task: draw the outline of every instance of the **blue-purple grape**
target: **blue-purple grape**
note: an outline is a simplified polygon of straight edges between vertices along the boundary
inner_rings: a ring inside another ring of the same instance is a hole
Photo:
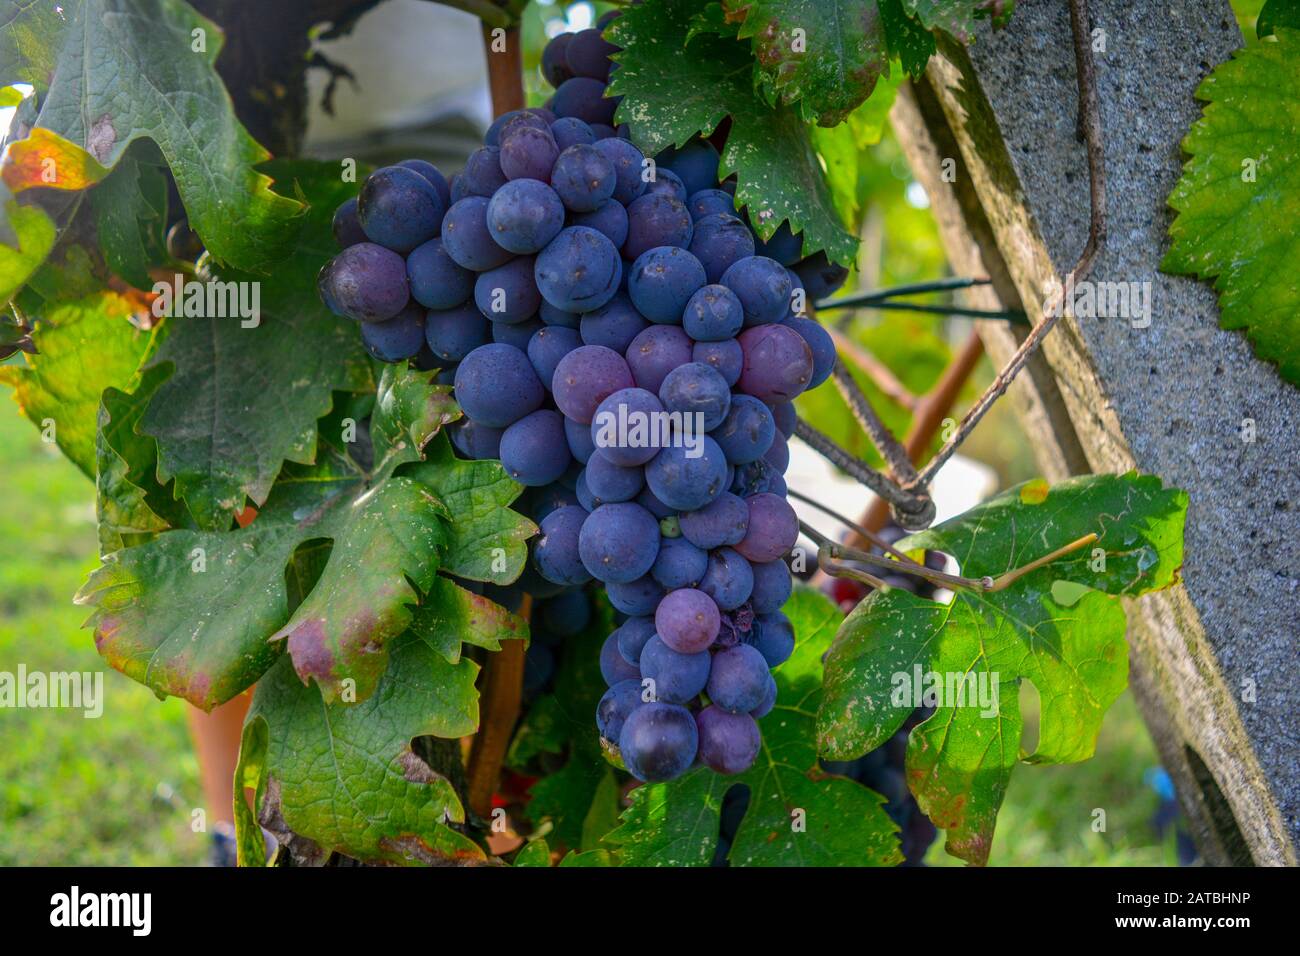
[[[558,365],[552,383],[552,390],[557,406],[565,415],[579,423],[590,423],[600,404],[609,396],[634,384],[631,370],[622,356],[606,347],[585,345],[567,354]]]
[[[489,322],[471,305],[467,304],[444,310],[431,310],[424,313],[423,333],[430,350],[439,358],[449,362],[460,362],[475,349],[488,343],[490,338]]]
[[[560,310],[583,313],[594,310],[609,301],[618,290],[622,273],[622,263],[617,250],[604,234],[588,227],[572,226],[564,229],[537,255],[535,267],[536,284],[544,299]]]
[[[429,309],[441,310],[454,308],[466,302],[473,293],[475,274],[458,264],[446,251],[441,238],[435,238],[417,247],[406,257],[406,269],[411,297]]]
[[[769,562],[751,563],[753,586],[750,601],[754,614],[773,614],[781,609],[792,594],[793,586],[793,577],[789,568],[783,560],[774,560]]]
[[[694,718],[688,709],[680,706],[655,702],[637,707],[627,718],[619,740],[620,754],[629,772],[640,781],[659,782],[670,780],[683,774],[694,762],[698,747],[698,736]]]
[[[458,366],[455,382],[455,397],[467,416],[492,427],[505,428],[539,408],[544,400],[545,392],[526,355],[518,349],[508,345],[491,343],[473,350]]]
[[[442,198],[431,182],[417,172],[400,166],[391,166],[374,170],[363,183],[358,198],[357,214],[359,223],[369,240],[397,252],[406,253],[439,234],[446,206]]]
[[[322,296],[340,313],[360,322],[382,322],[395,316],[405,308],[409,300],[409,290],[405,262],[400,255],[383,246],[370,242],[363,242],[345,248],[322,268],[318,280]]]
[[[669,648],[681,654],[692,654],[707,650],[717,637],[720,625],[720,613],[716,604],[708,595],[697,589],[684,587],[669,592],[660,602],[654,613],[656,633]]]
[[[659,397],[667,411],[698,417],[692,419],[700,424],[698,429],[707,432],[717,428],[728,416],[731,398],[730,389],[722,375],[708,365],[692,362],[680,366],[668,373],[660,387]]]
[[[738,260],[728,267],[719,281],[733,291],[741,301],[747,327],[779,322],[789,311],[791,296],[791,283],[786,268],[776,261],[762,256],[752,255]]]
[[[657,519],[639,505],[631,502],[603,504],[593,510],[583,525],[579,538],[579,552],[585,567],[592,576],[605,583],[634,581],[649,572],[657,555],[660,537]]]
[[[534,543],[532,559],[535,569],[546,580],[559,585],[576,586],[591,580],[591,576],[582,562],[579,549],[580,532],[588,516],[587,511],[578,506],[566,506],[551,512],[540,522],[540,535]]]
[[[682,315],[683,328],[695,342],[718,342],[734,338],[743,328],[743,311],[739,300],[731,290],[719,284],[706,285],[694,292],[687,302]]]
[[[697,697],[707,684],[710,668],[710,653],[706,651],[686,654],[672,650],[657,633],[645,643],[640,655],[639,670],[641,678],[653,681],[652,693],[656,701],[680,704],[688,703]]]
[[[754,256],[754,245],[752,235],[743,222],[733,215],[726,213],[712,213],[695,221],[692,239],[688,249],[702,263],[708,283],[719,283],[732,267]]]
[[[708,566],[708,555],[706,551],[696,546],[683,536],[662,539],[657,558],[650,574],[664,587],[671,589],[694,587],[703,578]]]
[[[713,655],[709,678],[705,688],[713,705],[734,714],[746,714],[762,705],[766,693],[769,667],[765,658],[756,648],[742,643],[720,651]]]
[[[734,387],[738,381],[743,370],[744,354],[738,340],[734,339],[712,342],[697,342],[692,346],[691,360],[712,367],[720,374],[730,387]]]
[[[565,220],[565,209],[556,191],[542,181],[528,178],[519,178],[504,184],[489,200],[486,214],[488,227],[493,238],[501,247],[518,254],[533,254],[544,248],[563,228]]]
[[[598,731],[603,739],[612,744],[617,745],[623,728],[628,717],[643,704],[641,697],[642,689],[638,679],[628,679],[619,682],[608,688],[598,704],[596,717]]]
[[[578,332],[570,328],[543,326],[534,332],[527,345],[527,354],[539,379],[545,387],[551,383],[559,363],[568,353],[581,346],[582,342]]]
[[[748,526],[748,507],[743,499],[729,492],[723,492],[717,499],[700,509],[680,514],[679,525],[683,537],[698,548],[709,551],[726,546],[733,546],[743,540]]]
[[[746,393],[766,403],[791,400],[804,391],[812,380],[813,366],[812,353],[804,339],[794,330],[782,325],[762,325],[745,330],[738,339],[746,357],[738,386]]]
[[[643,254],[656,247],[676,247],[685,249],[691,245],[693,226],[689,212],[684,204],[673,196],[660,192],[650,192],[642,195],[627,206],[628,230],[627,237],[620,250],[624,258],[634,261]]]
[[[424,320],[425,312],[418,304],[410,303],[396,316],[383,322],[361,324],[361,337],[363,345],[372,356],[383,362],[394,363],[405,361],[416,356],[424,343]]]
[[[749,600],[753,587],[753,574],[748,561],[730,547],[722,547],[710,552],[708,568],[698,588],[710,596],[722,611],[733,611]]]
[[[481,196],[471,195],[454,203],[447,213],[442,226],[443,249],[458,265],[475,272],[480,272],[501,266],[513,258],[513,254],[496,243],[487,221],[487,212],[489,200]]]
[[[618,293],[609,302],[597,309],[583,315],[580,322],[581,337],[584,344],[604,346],[621,354],[625,353],[637,335],[649,325],[624,293]]]
[[[728,775],[742,773],[753,764],[761,745],[761,735],[755,719],[747,713],[740,714],[728,712],[715,704],[701,710],[696,716],[698,739],[698,754],[700,761],[718,773]]]
[[[684,310],[691,298],[706,282],[704,268],[692,254],[676,246],[660,246],[644,252],[634,262],[629,276],[628,293],[635,306],[647,319],[658,324],[677,325],[681,323]]]
[[[500,446],[500,458],[504,471],[524,486],[538,487],[552,483],[564,474],[572,460],[564,437],[562,415],[549,409],[539,409],[520,419],[505,429]]]
[[[615,138],[598,139],[595,146],[614,166],[617,182],[613,195],[615,199],[627,207],[646,190],[646,183],[642,177],[644,157],[640,150],[625,139]]]
[[[648,574],[632,582],[623,583],[613,582],[606,585],[607,594],[611,604],[618,612],[633,616],[643,616],[652,614],[665,593],[663,587]]]

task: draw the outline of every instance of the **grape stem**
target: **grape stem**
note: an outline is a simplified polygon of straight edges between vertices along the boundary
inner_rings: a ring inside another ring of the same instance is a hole
[[[1021,577],[1059,558],[1096,542],[1098,538],[1097,533],[1089,533],[1064,546],[1021,567],[1012,570],[994,579],[991,586],[985,589],[994,592],[1004,590]]]
[[[883,423],[843,361],[837,358],[832,371],[832,377],[838,390],[850,408],[855,419],[871,440],[887,463],[895,481],[904,487],[915,479],[916,472],[906,451],[895,437]]]
[[[883,581],[859,569],[836,562],[831,555],[836,543],[800,519],[799,524],[801,531],[818,545],[818,566],[823,572],[832,576],[847,577],[882,591],[888,591],[890,586]]]
[[[801,418],[796,421],[795,434],[831,463],[890,503],[899,519],[900,524],[909,529],[926,527],[933,520],[934,506],[927,491],[900,488],[886,476],[872,469]]]
[[[851,305],[855,308],[865,308],[883,310],[906,311],[983,319],[1008,321],[1014,324],[1028,324],[1027,316],[1020,310],[986,310],[940,304],[910,303],[887,299],[861,302],[845,302],[843,306]],[[825,310],[819,306],[819,311]]]
[[[925,488],[983,417],[995,401],[1002,396],[1033,353],[1066,311],[1066,290],[1073,288],[1090,273],[1099,252],[1105,244],[1107,227],[1104,151],[1094,62],[1092,58],[1087,0],[1069,0],[1069,5],[1076,63],[1078,90],[1078,132],[1085,143],[1090,182],[1090,218],[1088,238],[1078,261],[1067,275],[1060,289],[1044,307],[1044,316],[1028,335],[1006,365],[966,414],[954,433],[918,474],[912,487]]]

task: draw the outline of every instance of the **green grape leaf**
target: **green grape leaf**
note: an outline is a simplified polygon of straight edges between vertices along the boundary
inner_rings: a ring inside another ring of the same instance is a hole
[[[1294,29],[1300,29],[1300,2],[1296,0],[1267,0],[1258,13],[1256,24],[1256,33],[1258,38],[1262,39],[1275,33],[1275,28],[1279,26]]]
[[[182,506],[156,480],[157,443],[135,431],[140,417],[165,376],[162,370],[154,368],[144,373],[133,394],[112,387],[106,388],[101,397],[96,447],[97,522],[101,555],[106,555],[129,544],[139,544],[170,527],[184,525],[187,516]]]
[[[362,348],[356,323],[333,315],[321,302],[316,287],[317,271],[337,250],[331,231],[332,212],[356,187],[340,182],[336,166],[324,163],[271,163],[278,176],[295,181],[312,204],[292,255],[268,278],[228,271],[216,273],[214,280],[242,291],[245,306],[257,305],[255,318],[175,315],[165,320],[171,331],[154,361],[175,368],[141,420],[140,429],[159,442],[159,470],[162,481],[175,480],[177,490],[202,528],[224,531],[249,498],[257,505],[263,504],[284,461],[309,464],[316,458],[317,420],[330,410],[333,391],[367,391],[374,388],[370,361]],[[172,288],[170,312],[197,288],[206,292],[219,286],[187,285],[179,297]]]
[[[518,851],[513,862],[514,867],[543,867],[547,868],[551,867],[550,852],[546,839],[538,838],[531,841]]]
[[[526,621],[487,598],[469,591],[447,578],[438,576],[419,607],[414,612],[410,630],[446,659],[448,663],[455,664],[461,660],[463,644],[467,643],[490,651],[500,650],[502,640],[529,638],[529,629]]]
[[[857,239],[844,229],[805,124],[790,106],[769,107],[755,92],[751,77],[752,58],[744,45],[726,37],[700,31],[686,42],[695,5],[691,0],[648,0],[627,10],[606,29],[612,41],[624,49],[613,56],[620,66],[611,76],[610,94],[623,97],[616,120],[629,125],[633,139],[649,156],[671,145],[682,146],[695,134],[709,135],[725,117],[730,117],[731,125],[719,166],[719,177],[737,174],[736,205],[749,207],[755,228],[765,240],[787,219],[793,232],[803,232],[805,255],[823,249],[833,261],[849,264],[856,254]]]
[[[214,66],[223,42],[219,28],[180,0],[67,0],[60,4],[18,3],[0,22],[0,76],[31,82],[41,102],[35,123],[87,152],[102,167],[115,168],[133,142],[146,138],[157,144],[171,169],[191,224],[216,262],[263,273],[291,249],[302,205],[271,190],[272,179],[254,167],[270,157],[237,120],[229,96]]]
[[[508,476],[496,461],[465,461],[455,457],[447,440],[441,439],[426,449],[427,461],[412,468],[409,473],[431,487],[457,519],[450,529],[443,559],[443,569],[464,579],[501,584],[511,583],[517,578],[527,557],[527,540],[539,532],[536,525],[508,507],[520,495],[520,486]]]
[[[166,259],[164,234],[167,220],[168,185],[165,170],[159,165],[138,161],[128,154],[106,179],[88,194],[95,215],[100,252],[111,271],[136,288],[146,290],[153,286],[148,269]]]
[[[996,593],[959,590],[949,605],[926,600],[899,589],[874,593],[845,620],[827,658],[824,696],[816,719],[820,751],[830,759],[849,760],[875,748],[895,733],[917,706],[935,706],[934,713],[910,733],[906,776],[922,810],[947,834],[947,851],[972,863],[986,863],[997,811],[1016,762],[1073,763],[1091,757],[1104,713],[1126,686],[1128,664],[1124,612],[1117,599],[1167,587],[1176,581],[1181,563],[1186,493],[1163,487],[1157,478],[1132,474],[1077,477],[1051,487],[1040,481],[1018,486],[941,525],[903,540],[900,550],[931,549],[954,555],[966,577],[999,576],[1093,533],[1098,540],[1028,573]],[[1035,752],[1022,756],[1018,693],[1021,680],[1031,680],[1043,703]],[[1066,608],[1053,599],[1053,585],[1063,579],[1091,589]]]
[[[25,366],[11,365],[0,369],[0,381],[11,385],[24,414],[39,427],[52,429],[52,437],[64,454],[93,480],[96,467],[96,436],[101,392],[108,387],[130,388],[152,343],[154,333],[140,330],[132,320],[147,309],[142,298],[104,289],[89,296],[52,305],[37,324],[31,336],[38,353],[24,356]]]
[[[368,476],[330,447],[313,466],[289,466],[252,524],[226,533],[177,529],[109,555],[82,588],[77,601],[96,608],[90,620],[101,655],[113,666],[159,693],[180,696],[207,710],[245,689],[273,664],[284,641],[300,680],[314,679],[324,699],[370,697],[385,669],[388,642],[411,625],[413,608],[422,593],[441,600],[448,595],[434,584],[452,523],[474,523],[472,515],[454,513],[408,464]],[[328,559],[295,608],[285,570],[305,544],[332,541]],[[380,391],[394,388],[387,379],[405,376],[424,382],[428,403],[441,404],[441,393],[428,382],[433,376],[390,365]],[[513,580],[523,567],[521,558],[502,561],[501,581]],[[474,536],[505,554],[511,542],[489,533]],[[378,407],[374,414],[381,431],[392,428]],[[481,643],[495,639],[496,631],[477,639]],[[499,474],[488,474],[484,480],[499,481]]]
[[[907,16],[915,18],[928,30],[942,29],[962,42],[969,43],[974,37],[976,20],[987,16],[991,17],[995,26],[1004,26],[1009,20],[1014,10],[1014,0],[997,0],[991,4],[988,0],[901,0],[903,10]]]
[[[39,205],[25,205],[18,202],[4,185],[0,183],[0,278],[0,305],[6,305],[38,269],[53,249],[57,238],[57,230],[53,221]]]
[[[1300,386],[1300,289],[1294,280],[1294,265],[1300,257],[1300,235],[1293,226],[1300,215],[1300,31],[1280,27],[1272,41],[1251,44],[1220,65],[1199,85],[1196,96],[1207,102],[1203,115],[1193,126],[1181,145],[1191,157],[1168,202],[1178,212],[1169,229],[1173,242],[1160,267],[1167,272],[1213,279],[1219,294],[1220,324],[1225,329],[1244,329],[1260,358],[1277,364],[1282,377]]]
[[[749,803],[727,857],[732,866],[839,866],[892,865],[901,861],[895,826],[883,810],[883,798],[854,781],[826,774],[817,760],[814,719],[822,692],[822,657],[843,617],[831,602],[813,590],[799,586],[784,610],[795,628],[796,646],[792,657],[774,671],[779,691],[775,708],[759,722],[763,743],[754,765],[741,775],[722,776],[702,766],[669,783],[645,784],[635,789],[621,826],[606,836],[605,842],[615,847],[621,866],[708,866],[713,860],[719,837],[722,800],[730,788],[743,784],[750,789]]]
[[[302,684],[285,657],[259,681],[245,725],[237,780],[256,787],[258,819],[275,832],[291,831],[314,842],[323,851],[340,853],[361,861],[430,866],[483,861],[482,849],[448,824],[464,824],[465,813],[453,785],[412,752],[412,739],[425,735],[452,738],[472,733],[478,725],[477,665],[466,659],[452,665],[415,635],[407,634],[392,640],[384,675],[371,698],[355,703],[325,702],[318,686]],[[246,809],[240,816],[242,862],[258,862],[260,832]]]
[[[595,867],[599,868],[610,867],[614,865],[609,851],[602,849],[583,852],[571,851],[559,862],[558,867]]]
[[[923,73],[930,58],[937,51],[933,33],[904,9],[902,0],[878,0],[881,21],[890,55],[899,59],[905,72],[913,78],[919,78]]]
[[[613,771],[603,758],[595,721],[596,708],[605,689],[599,666],[600,647],[614,627],[611,608],[601,599],[587,628],[579,635],[564,640],[552,691],[538,696],[520,722],[507,755],[507,764],[523,773],[532,773],[530,763],[541,753],[568,756],[556,771],[544,774],[529,790],[528,815],[535,825],[550,820],[552,841],[559,849],[586,850],[594,848],[607,828],[600,830],[600,819],[609,824],[608,791],[613,784]]]
[[[824,127],[835,127],[870,95],[880,77],[888,73],[889,57],[876,0],[722,0],[727,19],[739,22],[738,39],[751,40],[760,84],[771,100],[796,105],[801,118]]]

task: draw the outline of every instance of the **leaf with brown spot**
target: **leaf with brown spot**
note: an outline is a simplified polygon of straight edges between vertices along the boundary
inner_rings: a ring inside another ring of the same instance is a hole
[[[728,22],[740,22],[737,38],[750,40],[759,66],[755,80],[771,100],[795,105],[803,119],[828,128],[838,124],[870,95],[878,79],[889,72],[889,55],[876,0],[722,0]]]
[[[255,522],[232,531],[169,530],[148,542],[108,555],[80,591],[78,601],[96,607],[90,621],[101,653],[115,667],[159,693],[180,696],[207,710],[251,685],[274,661],[285,638],[301,679],[316,681],[331,701],[352,681],[359,700],[371,694],[385,669],[389,642],[407,629],[419,595],[431,589],[456,524],[474,520],[469,514],[455,515],[418,475],[437,476],[441,467],[419,463],[424,471],[365,476],[332,445],[313,466],[287,466]],[[291,606],[285,574],[299,547],[310,541],[333,542],[327,562],[297,607]],[[387,416],[425,407],[415,402],[377,408],[371,417],[381,432],[414,434],[417,445],[427,443],[427,436],[408,422],[389,421]],[[385,378],[408,380],[389,389],[424,389],[427,399],[435,394],[427,375],[390,365]]]
[[[272,179],[255,167],[271,157],[241,125],[215,65],[223,43],[220,29],[182,0],[64,0],[60,3],[9,4],[13,9],[0,18],[0,76],[33,84],[40,104],[33,128],[58,135],[104,167],[113,168],[137,139],[156,142],[171,170],[190,222],[216,262],[263,273],[290,251],[304,206],[271,190]]]
[[[485,854],[474,842],[453,827],[466,817],[452,784],[412,753],[412,739],[428,735],[452,739],[475,731],[478,723],[477,665],[466,659],[452,664],[412,633],[392,640],[386,670],[371,697],[358,703],[325,703],[317,686],[304,686],[295,675],[289,659],[282,659],[259,683],[246,721],[237,780],[257,789],[257,805],[263,818],[271,811],[284,828],[327,852],[334,851],[361,861],[419,865],[449,865],[482,862]],[[252,814],[239,814],[240,845],[255,845]]]

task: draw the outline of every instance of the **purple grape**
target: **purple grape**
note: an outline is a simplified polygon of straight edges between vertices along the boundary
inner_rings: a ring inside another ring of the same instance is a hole
[[[597,726],[601,737],[609,743],[617,745],[621,733],[627,719],[642,703],[639,679],[628,679],[619,682],[610,687],[601,698],[597,708]]]
[[[761,735],[755,719],[747,713],[737,714],[728,712],[714,704],[701,710],[695,717],[699,739],[698,750],[699,760],[718,773],[728,775],[742,773],[753,764],[761,745]]]
[[[498,267],[481,272],[476,279],[474,290],[475,303],[482,314],[493,321],[506,324],[515,324],[527,321],[537,313],[542,300],[534,276],[535,271],[534,256],[519,256]]]
[[[750,644],[762,655],[768,668],[774,668],[785,662],[792,655],[795,644],[793,628],[788,618],[782,613],[775,612],[757,616],[751,630]]]
[[[567,60],[567,49],[573,38],[574,34],[570,33],[561,33],[550,40],[543,49],[540,66],[540,70],[547,83],[556,89],[574,75],[568,65]]]
[[[554,189],[539,180],[520,178],[504,184],[489,200],[486,214],[489,231],[498,245],[516,254],[533,254],[545,247],[563,228],[565,216],[564,206]]]
[[[381,322],[392,318],[405,308],[410,298],[405,263],[400,255],[376,243],[362,242],[345,248],[323,267],[317,280],[323,297],[340,313],[360,322]]]
[[[824,252],[819,251],[797,263],[792,267],[802,282],[809,300],[814,303],[832,294],[842,286],[848,275],[847,268],[829,262]]]
[[[679,446],[664,448],[645,466],[646,483],[657,497],[666,504],[680,511],[692,511],[704,507],[726,489],[726,460],[722,450],[713,439],[706,435],[696,437],[701,440],[698,449]],[[690,455],[692,451],[700,452],[695,458]]]
[[[564,474],[572,460],[564,437],[562,417],[556,411],[541,409],[525,416],[505,429],[500,446],[500,459],[505,472],[524,486],[538,487],[552,483]]]
[[[762,458],[777,472],[783,474],[787,470],[790,460],[790,454],[788,444],[783,434],[777,429],[774,435],[772,444]]]
[[[609,199],[592,212],[574,213],[569,216],[569,225],[585,226],[596,230],[606,236],[617,247],[621,247],[627,239],[628,229],[628,218],[626,209],[616,200]]]
[[[734,395],[728,413],[720,425],[711,434],[733,465],[743,465],[760,459],[770,448],[776,431],[772,413],[762,401],[749,395]]]
[[[568,328],[543,326],[534,332],[529,341],[527,348],[527,354],[540,381],[545,385],[553,380],[555,370],[562,358],[581,345],[581,340],[577,332]]]
[[[578,145],[590,145],[595,141],[595,137],[589,125],[581,120],[574,117],[565,117],[556,120],[550,128],[557,146],[562,152],[571,146]]]
[[[554,169],[550,177],[551,185],[567,209],[580,213],[592,212],[611,199],[618,179],[612,164],[594,145],[574,145],[565,149],[554,162]]]
[[[752,563],[751,568],[754,582],[750,600],[754,613],[759,615],[772,614],[780,610],[792,594],[793,580],[789,567],[781,559],[768,562]]]
[[[490,198],[508,179],[501,167],[501,154],[498,146],[482,146],[473,151],[467,159],[461,178],[468,195]]]
[[[777,322],[786,316],[790,306],[791,284],[786,268],[774,260],[761,256],[751,256],[739,259],[729,266],[719,281],[736,293],[741,302],[747,327]]]
[[[720,374],[730,387],[734,387],[739,380],[743,368],[744,352],[736,338],[714,342],[696,342],[692,349],[691,360],[712,367]]]
[[[702,190],[715,187],[718,182],[719,153],[707,140],[694,138],[680,149],[671,150],[667,161],[659,163],[668,167],[681,179],[687,190],[688,195],[692,195]]]
[[[814,388],[826,381],[829,377],[834,367],[836,359],[836,348],[830,335],[820,323],[810,318],[796,317],[789,320],[786,324],[800,334],[808,346],[813,360],[813,372],[807,388]]]
[[[619,741],[620,754],[627,769],[634,777],[645,782],[660,782],[670,780],[683,774],[694,762],[698,747],[698,736],[694,718],[686,708],[662,703],[649,703],[636,708],[626,719]]]
[[[665,593],[663,587],[648,574],[632,582],[624,583],[612,582],[606,585],[607,595],[612,606],[621,613],[636,616],[643,616],[652,614]]]
[[[778,693],[777,683],[769,672],[768,679],[768,683],[763,702],[756,708],[750,712],[750,716],[756,720],[758,720],[770,713],[776,704]]]
[[[620,682],[634,680],[639,682],[640,675],[638,669],[624,660],[618,652],[615,634],[611,633],[602,646],[599,659],[602,676],[607,686],[612,687]]]
[[[490,332],[488,321],[472,305],[463,305],[456,308],[424,312],[423,335],[430,349],[438,358],[451,362],[459,362],[475,349],[488,343]]]
[[[719,283],[728,272],[738,263],[754,256],[754,245],[751,233],[741,220],[727,213],[714,213],[698,219],[695,223],[689,250],[701,262],[709,283]],[[723,283],[733,287],[732,283]]]
[[[637,502],[649,511],[658,519],[662,520],[675,516],[675,509],[670,508],[656,497],[650,489],[646,487],[637,498]]]
[[[710,596],[722,611],[733,611],[749,600],[753,587],[753,575],[749,563],[732,548],[725,547],[710,551],[708,569],[701,581],[699,589]]]
[[[576,494],[557,482],[536,489],[531,499],[531,510],[530,515],[535,522],[540,524],[543,519],[553,512],[563,507],[578,505]]]
[[[551,383],[556,404],[565,415],[580,423],[590,423],[598,407],[607,397],[620,390],[634,386],[633,378],[627,362],[617,353],[605,347],[585,345],[569,353],[560,362]]]
[[[530,341],[537,331],[544,327],[539,320],[529,320],[521,323],[489,322],[491,335],[494,342],[513,346],[526,354]],[[544,388],[548,386],[548,382],[542,381]]]
[[[641,652],[645,645],[655,634],[653,617],[641,615],[631,617],[616,630],[619,652],[624,659],[633,664],[639,664]]]
[[[642,178],[644,156],[638,148],[626,140],[617,138],[598,139],[595,147],[613,164],[617,178],[617,183],[612,197],[627,207],[646,190],[646,183]]]
[[[592,439],[590,427],[565,416],[565,431],[567,443],[571,453],[575,459],[585,465],[589,460],[596,448]]]
[[[706,690],[714,706],[735,714],[746,714],[762,705],[767,690],[768,664],[762,654],[755,648],[746,644],[739,644],[714,654]]]
[[[410,169],[418,173],[432,184],[442,201],[444,210],[451,204],[449,183],[447,179],[435,165],[425,160],[419,159],[408,159],[399,162],[395,165]]]
[[[628,229],[627,239],[621,248],[622,255],[629,260],[634,260],[651,249],[668,246],[684,249],[691,245],[693,226],[689,212],[684,204],[674,197],[660,192],[652,192],[640,196],[627,207]]]
[[[682,588],[672,591],[661,600],[654,613],[656,633],[669,648],[682,654],[692,654],[707,650],[717,637],[720,625],[720,614],[717,606],[709,596],[693,588]]]
[[[651,572],[652,576],[664,587],[671,589],[693,587],[698,584],[707,570],[708,556],[706,551],[696,546],[684,537],[680,537],[662,539],[658,556]]]
[[[406,268],[411,296],[426,308],[438,310],[455,308],[468,300],[473,292],[474,274],[456,263],[446,251],[441,238],[435,238],[417,247],[406,257]]]
[[[682,317],[683,329],[697,342],[719,342],[734,338],[743,328],[743,311],[739,300],[731,290],[719,284],[710,284],[698,289],[687,302]]]
[[[540,129],[517,123],[503,130],[499,157],[501,169],[508,180],[530,179],[546,183],[550,181],[552,169],[559,154],[559,150],[549,129],[544,126]]]
[[[687,201],[687,205],[693,219],[697,221],[707,216],[720,213],[735,217],[736,213],[733,196],[720,189],[711,188],[698,191],[691,195]]]
[[[794,265],[800,259],[802,247],[802,240],[801,236],[793,234],[788,221],[783,221],[770,239],[758,241],[758,254],[772,259],[787,267]]]
[[[363,345],[372,356],[381,361],[391,363],[406,361],[419,353],[424,342],[424,310],[417,304],[411,303],[396,316],[383,322],[361,324],[361,337]]]
[[[576,32],[566,51],[566,60],[574,75],[592,78],[606,83],[610,70],[611,62],[608,57],[620,49],[603,38],[599,29],[592,28]]]
[[[643,253],[634,262],[629,276],[628,295],[639,311],[653,323],[679,326],[686,306],[693,294],[705,284],[705,272],[698,260],[686,250],[671,246],[659,246]]]
[[[580,532],[589,514],[583,508],[576,506],[566,506],[551,512],[540,523],[540,535],[533,545],[533,564],[539,574],[546,580],[558,585],[573,586],[581,585],[590,580],[591,576],[581,561],[579,546]]]
[[[499,448],[504,429],[494,428],[475,422],[467,418],[463,418],[449,429],[451,439],[456,448],[467,458],[475,460],[499,459]]]
[[[514,257],[511,253],[496,243],[487,222],[488,200],[481,196],[471,195],[454,203],[447,213],[442,226],[443,249],[459,265],[474,272],[480,272],[501,266]]]
[[[791,400],[805,390],[812,377],[813,361],[811,350],[797,331],[781,325],[764,325],[744,330],[739,339],[745,355],[744,367],[738,384],[743,391],[766,403]]]
[[[640,677],[654,682],[652,689],[654,700],[671,703],[685,704],[697,697],[707,684],[710,668],[710,655],[707,651],[685,654],[672,650],[657,633],[646,642],[641,652],[639,663]]]
[[[588,345],[600,345],[622,354],[627,350],[637,335],[649,325],[632,304],[629,298],[623,293],[618,293],[607,303],[598,309],[583,315],[580,324],[582,342]]]
[[[586,484],[594,499],[602,503],[622,502],[634,499],[644,486],[644,471],[640,466],[624,467],[611,461],[604,449],[597,448],[588,461],[585,472]]]
[[[578,329],[580,325],[580,314],[565,311],[557,308],[544,299],[539,309],[539,317],[547,325],[557,326]]]
[[[590,424],[589,435],[593,444],[609,462],[627,468],[640,467],[657,455],[660,446],[650,430],[664,410],[658,398],[646,390],[633,387],[621,389],[605,397],[597,407]],[[637,422],[646,423],[641,432],[636,431]]]
[[[731,397],[729,387],[721,374],[708,365],[692,362],[677,367],[666,376],[659,390],[659,397],[667,411],[696,416],[693,420],[699,423],[698,431],[710,431],[722,424],[728,414]]]
[[[370,241],[401,253],[406,253],[439,234],[446,206],[432,183],[417,172],[403,167],[392,166],[377,169],[366,178],[359,193],[357,211],[358,221]]]
[[[748,526],[748,506],[742,498],[725,491],[714,501],[703,508],[680,515],[679,524],[683,538],[707,552],[724,546],[733,546],[743,540]]]
[[[746,536],[734,549],[750,562],[766,562],[773,561],[788,553],[797,540],[799,531],[798,519],[793,509],[785,499],[770,493],[762,493],[748,498],[749,518]]]
[[[627,362],[637,386],[656,394],[666,376],[672,369],[691,361],[692,347],[691,340],[679,326],[656,325],[648,328],[637,335],[626,352]]]
[[[540,407],[545,397],[545,392],[525,354],[518,349],[508,345],[493,343],[474,349],[458,366],[455,382],[456,399],[468,417],[491,427],[505,428]]]
[[[589,227],[573,226],[564,229],[537,255],[535,269],[536,285],[545,299],[558,309],[571,312],[589,312],[608,302],[618,290],[622,272],[622,264],[617,250],[605,235]]]
[[[644,195],[659,193],[668,195],[680,202],[686,203],[687,199],[686,189],[680,178],[670,170],[658,167],[655,171],[655,178],[647,183]]]
[[[615,101],[604,97],[606,87],[605,83],[589,77],[576,77],[563,81],[556,90],[553,108],[558,117],[574,117],[582,120],[590,125],[601,123],[608,125],[612,120],[617,105]]]
[[[360,243],[369,241],[359,222],[357,210],[358,201],[356,197],[351,197],[343,202],[337,209],[332,220],[332,232],[341,249]]]
[[[785,401],[776,403],[770,407],[777,429],[788,439],[793,436],[798,418],[793,402]]]
[[[636,503],[624,502],[601,505],[591,512],[583,526],[579,539],[579,552],[584,565],[592,576],[605,583],[634,581],[649,572],[657,555],[660,537],[657,519]]]

